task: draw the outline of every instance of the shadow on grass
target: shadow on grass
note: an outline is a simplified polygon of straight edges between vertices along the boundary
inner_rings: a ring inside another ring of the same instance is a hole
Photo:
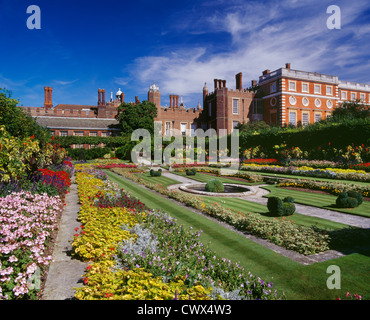
[[[329,246],[331,250],[335,250],[341,252],[346,255],[356,253],[361,254],[366,256],[370,256],[370,229],[365,229],[354,227],[350,227],[336,230],[332,230],[328,231],[313,226],[312,228],[317,231],[329,235],[330,239]]]

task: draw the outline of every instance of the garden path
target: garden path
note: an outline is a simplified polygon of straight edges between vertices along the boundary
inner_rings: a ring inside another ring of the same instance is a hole
[[[63,212],[53,253],[53,261],[50,266],[42,296],[42,300],[70,300],[74,298],[75,290],[72,288],[81,286],[81,279],[88,264],[72,258],[71,254],[72,250],[72,243],[75,232],[76,234],[75,228],[80,227],[81,223],[79,223],[77,219],[80,208],[77,191],[77,185],[73,178],[69,193],[66,196],[65,201],[66,205]]]
[[[296,212],[304,215],[316,217],[326,219],[332,221],[349,225],[354,227],[365,228],[365,229],[370,228],[370,218],[363,217],[339,212],[331,210],[310,206],[298,204],[296,202]],[[269,194],[269,191],[262,188],[264,185],[258,186],[252,186],[258,191],[254,194],[248,195],[240,197],[242,199],[266,205],[268,200],[265,195]],[[185,177],[184,177],[171,173],[167,171],[163,171],[163,175],[174,180],[181,182],[181,184],[189,184],[200,183],[196,181]]]

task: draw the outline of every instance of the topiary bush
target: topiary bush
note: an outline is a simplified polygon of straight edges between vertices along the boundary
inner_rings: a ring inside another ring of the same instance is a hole
[[[220,193],[224,192],[224,186],[221,181],[220,181],[216,179],[212,179],[206,183],[205,190],[208,192]]]
[[[162,169],[160,169],[157,171],[156,171],[152,169],[150,171],[150,176],[153,177],[160,177],[162,173]]]
[[[350,192],[343,192],[339,194],[337,199],[336,200],[336,206],[340,208],[354,208],[358,206],[363,202],[363,198],[361,194],[353,191],[348,191]]]
[[[190,169],[188,169],[186,170],[186,174],[187,176],[191,176],[196,175],[196,169],[194,168]]]
[[[276,197],[269,197],[268,200],[267,206],[269,211],[272,216],[289,216],[295,213],[296,208],[294,203],[294,199],[291,197],[287,197],[282,200],[280,198]]]
[[[363,203],[363,195],[362,197],[361,193],[353,191],[349,191],[348,192],[347,191],[348,197],[355,198],[357,201],[359,206],[360,205]]]
[[[284,211],[283,205],[283,201],[280,198],[276,197],[269,197],[268,200],[267,207],[271,215],[276,216],[282,216]]]

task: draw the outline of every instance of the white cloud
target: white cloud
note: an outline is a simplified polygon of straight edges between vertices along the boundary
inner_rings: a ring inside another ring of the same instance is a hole
[[[192,18],[197,21],[189,32],[193,34],[197,31],[194,26],[198,27],[200,32],[207,32],[213,35],[212,46],[200,45],[193,46],[187,45],[183,49],[158,56],[149,56],[137,58],[133,66],[133,77],[139,81],[147,89],[154,79],[159,86],[163,96],[173,93],[183,95],[185,101],[191,98],[195,100],[189,105],[196,105],[201,95],[204,82],[207,81],[209,90],[213,90],[213,78],[227,79],[229,89],[235,87],[235,74],[243,71],[244,87],[248,87],[252,78],[257,80],[263,70],[267,69],[274,70],[284,66],[286,62],[291,62],[294,69],[326,73],[337,75],[336,71],[349,65],[359,63],[365,49],[369,47],[368,42],[360,44],[364,50],[355,49],[361,42],[361,35],[369,35],[369,25],[358,26],[358,18],[368,5],[366,1],[359,0],[354,3],[347,1],[337,1],[341,7],[343,28],[339,30],[329,30],[326,26],[326,21],[329,16],[326,12],[327,5],[317,0],[307,2],[290,0],[266,2],[248,2],[235,0],[225,11],[217,11],[202,20],[198,16]],[[227,47],[224,42],[218,43],[218,33],[225,33],[229,35],[231,46]],[[191,26],[191,20],[186,23]],[[224,2],[220,0],[219,5]],[[181,31],[186,33],[185,29]]]

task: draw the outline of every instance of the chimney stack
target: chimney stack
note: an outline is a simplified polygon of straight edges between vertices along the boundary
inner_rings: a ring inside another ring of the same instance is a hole
[[[102,90],[100,89],[98,89],[98,105],[99,107],[102,103],[101,102],[101,96]]]
[[[50,87],[44,87],[45,95],[44,108],[47,110],[52,108],[53,107],[52,98],[52,90],[54,90]]]
[[[270,73],[270,70],[266,69],[268,70],[263,71],[263,75],[266,75]]]
[[[102,89],[102,105],[105,106],[106,105],[105,94],[106,93],[105,89]]]
[[[290,69],[291,67],[291,63],[286,63],[286,69]]]
[[[239,73],[235,76],[236,78],[236,90],[242,90],[242,74],[241,72]]]

